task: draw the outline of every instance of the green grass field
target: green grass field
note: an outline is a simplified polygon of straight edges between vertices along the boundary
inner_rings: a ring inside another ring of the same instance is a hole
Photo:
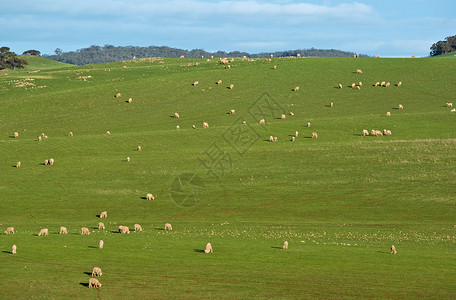
[[[259,59],[251,63],[237,58],[228,70],[215,59],[143,59],[98,65],[72,66],[34,57],[27,69],[0,73],[0,198],[0,298],[163,299],[196,299],[309,298],[454,299],[456,272],[456,113],[446,106],[446,101],[456,103],[456,61],[452,56],[440,59],[308,58]],[[93,266],[102,268],[101,289],[87,288]],[[116,233],[119,225],[133,226],[139,222],[145,231],[126,235]],[[392,130],[392,136],[362,136],[362,129]],[[201,252],[209,241],[213,244],[214,254]],[[373,87],[377,81],[392,82],[390,87]],[[57,235],[61,225],[68,227],[69,235]],[[80,236],[80,228],[89,227],[92,235]],[[41,228],[49,228],[49,236],[36,236]],[[174,225],[171,232],[162,230],[166,221]],[[15,226],[15,235],[2,234],[10,226]],[[106,209],[109,218],[101,220],[96,216]],[[43,164],[50,156],[55,159],[54,167]],[[350,84],[362,81],[361,90],[352,89]],[[96,229],[99,221],[105,222],[106,230]],[[153,193],[156,200],[145,200],[146,193]],[[278,143],[269,142],[269,136],[278,136]],[[285,239],[289,242],[289,250],[281,249]],[[393,243],[399,253],[388,253]],[[98,249],[98,240],[104,240],[104,249]],[[11,254],[12,244],[17,245],[17,254]],[[296,130],[300,133],[294,142],[290,141]],[[192,184],[181,183],[190,175]],[[202,122],[207,121],[211,127],[203,129]],[[318,139],[310,138],[312,132],[318,132]],[[38,141],[42,132],[49,137]],[[264,116],[266,125],[257,124]]]

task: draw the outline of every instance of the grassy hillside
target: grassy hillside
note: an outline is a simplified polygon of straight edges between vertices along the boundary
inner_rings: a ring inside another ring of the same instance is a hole
[[[27,71],[25,72],[34,71],[49,69],[67,68],[73,65],[63,63],[41,57],[28,55],[20,55],[19,57],[24,60],[27,61],[28,65],[22,70],[17,70],[20,71]]]
[[[440,58],[445,58],[452,57],[452,58],[456,57],[456,52],[449,52],[449,53],[438,55],[433,57]]]
[[[0,288],[0,298],[175,298],[347,298],[424,298],[451,299],[456,292],[454,281],[456,266],[455,253],[456,113],[445,106],[446,101],[456,103],[455,81],[456,65],[453,59],[286,58],[282,59],[246,61],[236,59],[228,70],[216,60],[142,59],[117,63],[46,69],[36,73],[12,72],[0,78],[0,230],[15,226],[15,235],[0,235],[0,273],[3,283]],[[87,284],[94,265],[103,269],[100,290],[88,289]],[[145,231],[127,235],[117,234],[117,225],[127,225],[132,230],[135,223],[141,224]],[[362,129],[392,130],[392,136],[362,136]],[[214,254],[201,253],[208,241],[213,244]],[[91,236],[79,235],[82,226],[91,228]],[[391,87],[373,87],[377,81],[391,82]],[[60,226],[67,226],[69,235],[57,235]],[[50,236],[36,236],[45,227],[50,229]],[[166,221],[173,225],[173,232],[162,230]],[[96,217],[103,210],[109,211],[107,220]],[[42,164],[51,157],[55,159],[54,167]],[[389,249],[393,243],[399,254],[389,255]],[[106,230],[96,229],[99,221],[105,222]],[[99,239],[104,239],[105,249],[97,249]],[[362,81],[360,90],[351,88],[351,84]],[[17,255],[10,254],[12,244],[17,244]],[[145,200],[146,193],[153,193],[156,200]],[[289,250],[280,249],[286,239],[289,243]],[[270,135],[278,137],[278,142],[269,142]],[[318,139],[311,139],[311,132],[318,132]],[[37,141],[42,132],[49,138]],[[267,121],[263,126],[257,123],[262,117]],[[296,130],[299,134],[295,141],[290,141]],[[209,122],[210,128],[202,128],[203,121]],[[177,111],[181,118],[171,117]],[[21,168],[13,167],[21,160]]]

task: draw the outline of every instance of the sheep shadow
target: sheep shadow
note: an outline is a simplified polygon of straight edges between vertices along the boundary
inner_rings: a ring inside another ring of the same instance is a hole
[[[326,103],[325,107],[331,107],[331,105],[327,105]]]
[[[165,229],[164,228],[160,228],[156,227],[155,229],[157,230],[161,230],[164,231]]]
[[[13,138],[14,140],[15,136],[9,136],[9,138]]]
[[[390,254],[392,253],[389,251],[381,251],[379,250],[375,252],[378,252],[376,253]]]
[[[194,249],[193,248],[194,252],[199,253],[205,253],[205,250],[199,249]]]
[[[283,247],[273,246],[270,248],[277,249],[283,249]]]
[[[140,199],[147,200],[147,197],[142,196],[141,198],[140,196]]]
[[[7,251],[5,250],[1,252],[8,254],[13,254],[12,251]]]
[[[10,166],[16,168],[18,166],[15,165]]]
[[[94,246],[88,246],[88,248],[94,249],[98,249],[98,247]]]
[[[394,107],[390,109],[399,110],[399,108],[398,107]]]
[[[97,218],[101,218],[99,217],[102,215],[98,214],[96,216]]]
[[[89,288],[89,283],[84,283],[83,282],[79,283],[79,284],[85,287]]]
[[[112,233],[116,233],[121,234],[121,232],[117,230],[113,230],[113,231],[110,232]]]
[[[100,229],[98,227],[94,226],[88,228],[92,229]]]
[[[354,132],[353,136],[363,136],[363,134],[355,133]]]
[[[41,163],[38,165],[47,165],[45,163]]]
[[[92,276],[92,272],[83,272],[83,274],[85,274],[89,276]],[[88,284],[87,283],[87,285],[88,285]]]

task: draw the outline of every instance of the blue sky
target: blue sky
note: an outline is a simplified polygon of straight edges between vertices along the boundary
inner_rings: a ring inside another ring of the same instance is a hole
[[[427,57],[431,45],[435,42],[456,34],[456,0],[381,0],[373,1],[359,0],[355,1],[309,0],[300,1],[288,0],[211,1],[203,0],[172,0],[168,1],[134,0],[26,0],[20,1],[0,0],[0,46],[6,46],[18,54],[30,49],[36,49],[45,54],[52,54],[56,48],[69,51],[96,45],[111,44],[117,46],[167,46],[185,49],[203,49],[209,51],[245,51],[250,53],[308,48],[337,49],[372,55],[404,57],[414,55]]]

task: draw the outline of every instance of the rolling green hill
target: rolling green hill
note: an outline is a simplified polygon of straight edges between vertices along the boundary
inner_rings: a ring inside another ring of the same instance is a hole
[[[235,58],[228,69],[217,60],[153,58],[76,67],[57,65],[38,59],[23,71],[0,76],[0,230],[15,226],[15,235],[0,234],[0,298],[93,298],[116,299],[139,298],[216,298],[231,299],[272,298],[421,298],[452,299],[456,291],[454,280],[456,266],[455,253],[456,115],[445,103],[456,102],[456,64],[452,59],[292,58],[245,60]],[[87,288],[91,271],[96,265],[103,270],[100,290]],[[118,233],[118,225],[132,226],[140,223],[145,231],[126,235]],[[389,136],[362,136],[363,129],[392,130]],[[207,242],[212,243],[214,254],[203,253]],[[79,235],[83,225],[92,231],[87,237]],[[50,236],[37,236],[41,228],[49,228]],[[391,82],[391,87],[374,87],[375,82]],[[69,235],[58,235],[60,226],[68,227]],[[173,224],[173,231],[162,231],[166,222]],[[45,159],[55,158],[54,166],[44,165]],[[393,243],[399,253],[391,255],[389,250]],[[107,230],[98,230],[99,221],[104,222]],[[289,242],[289,250],[281,249],[285,239]],[[155,200],[146,200],[146,193],[153,193]],[[97,218],[106,209],[108,219]],[[17,245],[17,254],[11,254],[12,244]],[[278,142],[269,142],[269,136],[278,137]],[[362,81],[360,89],[350,87]],[[105,248],[97,249],[102,238]],[[319,138],[310,138],[315,131]]]

